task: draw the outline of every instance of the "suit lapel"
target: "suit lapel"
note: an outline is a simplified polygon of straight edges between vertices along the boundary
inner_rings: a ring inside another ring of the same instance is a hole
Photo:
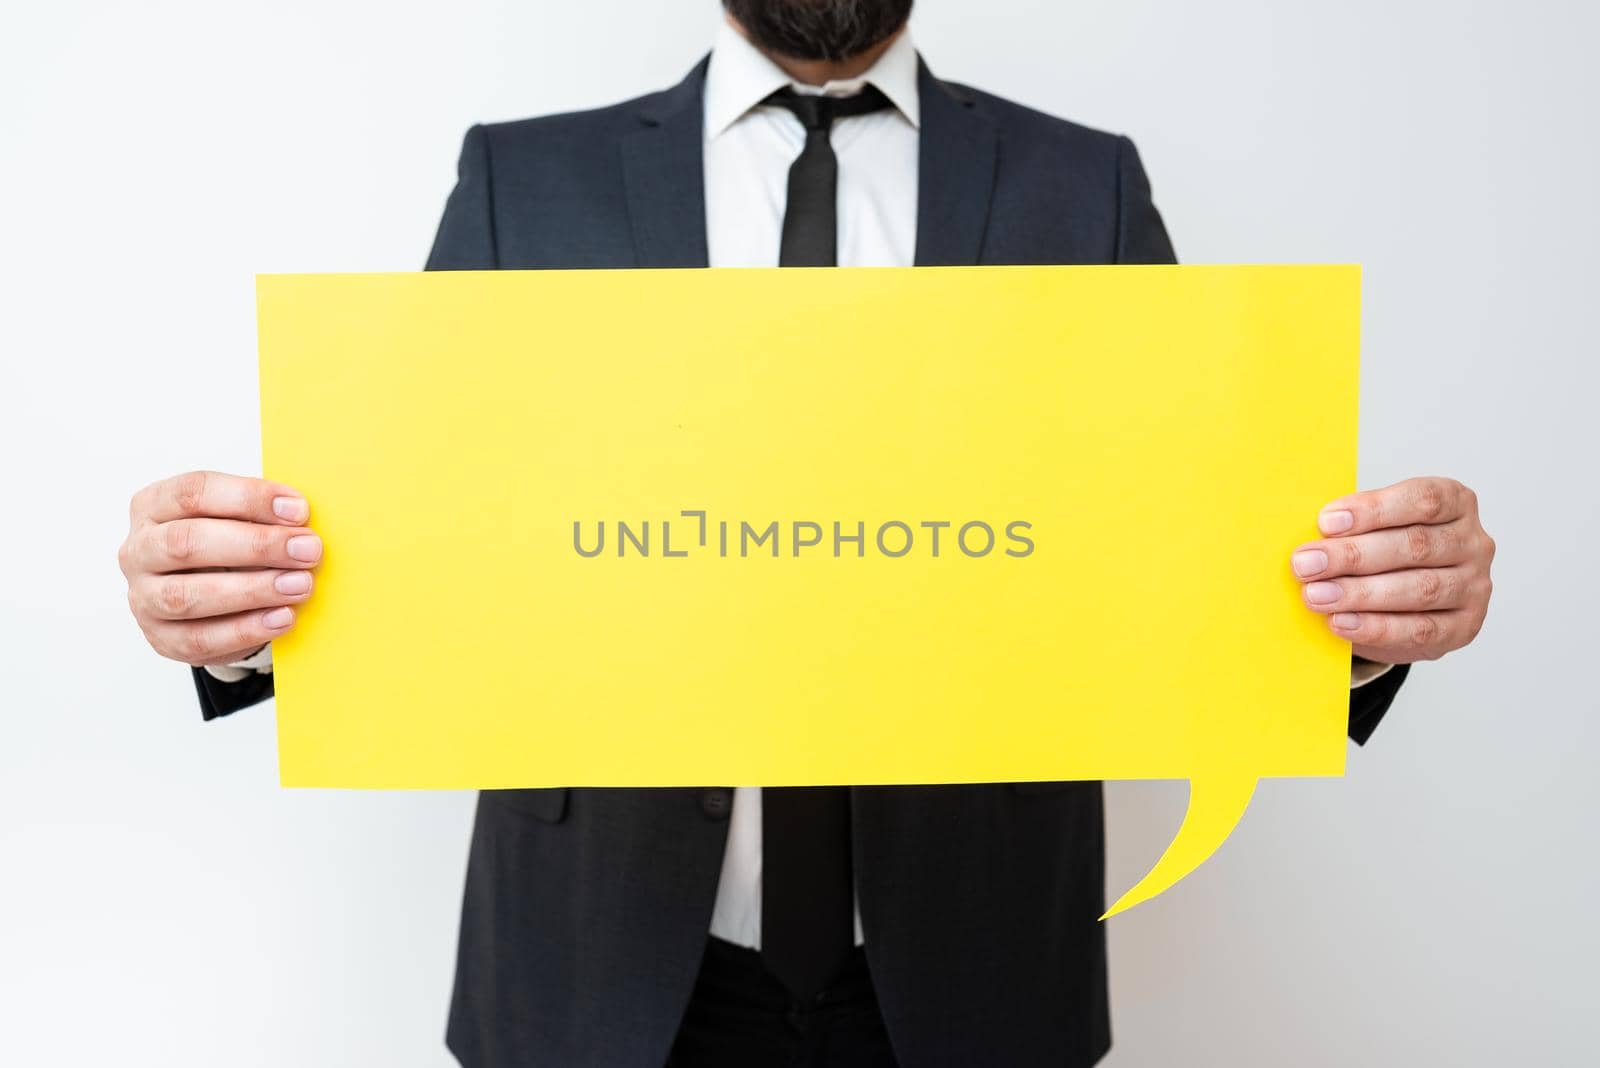
[[[978,109],[976,97],[964,89],[938,80],[919,59],[919,90],[921,117],[919,156],[919,191],[915,261],[916,266],[971,265],[979,263],[994,184],[998,155],[998,133],[993,123]]]
[[[702,98],[707,62],[704,58],[679,85],[646,99],[639,112],[640,129],[624,135],[621,146],[624,180],[638,266],[648,268],[708,266],[704,202]]]

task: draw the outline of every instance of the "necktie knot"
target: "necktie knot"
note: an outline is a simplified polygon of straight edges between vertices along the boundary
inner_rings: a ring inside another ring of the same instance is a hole
[[[879,89],[869,84],[854,95],[843,97],[799,93],[791,87],[785,87],[769,95],[762,103],[785,108],[795,114],[807,131],[828,133],[835,119],[870,113],[890,107],[891,103]]]

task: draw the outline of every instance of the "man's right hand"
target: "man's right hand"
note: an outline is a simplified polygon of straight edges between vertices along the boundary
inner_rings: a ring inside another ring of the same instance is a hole
[[[290,628],[295,620],[294,606],[311,596],[312,570],[322,557],[322,540],[304,525],[309,518],[309,504],[297,491],[275,482],[211,472],[192,472],[152,484],[132,497],[130,532],[117,555],[127,580],[129,605],[150,645],[161,655],[195,666],[226,664],[245,658]]]

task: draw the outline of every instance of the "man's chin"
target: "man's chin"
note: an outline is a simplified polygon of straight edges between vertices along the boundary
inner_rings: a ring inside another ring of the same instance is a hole
[[[868,52],[890,38],[906,24],[914,0],[724,0],[724,7],[742,27],[746,35],[761,49],[785,58],[800,61],[844,62]]]

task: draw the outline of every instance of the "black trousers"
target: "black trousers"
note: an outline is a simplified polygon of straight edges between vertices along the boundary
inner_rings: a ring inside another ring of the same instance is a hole
[[[836,979],[811,1003],[798,1003],[781,983],[765,969],[758,953],[712,937],[709,941],[698,978],[666,1068],[880,1068],[894,1068],[895,1064],[863,951],[858,946]]]

